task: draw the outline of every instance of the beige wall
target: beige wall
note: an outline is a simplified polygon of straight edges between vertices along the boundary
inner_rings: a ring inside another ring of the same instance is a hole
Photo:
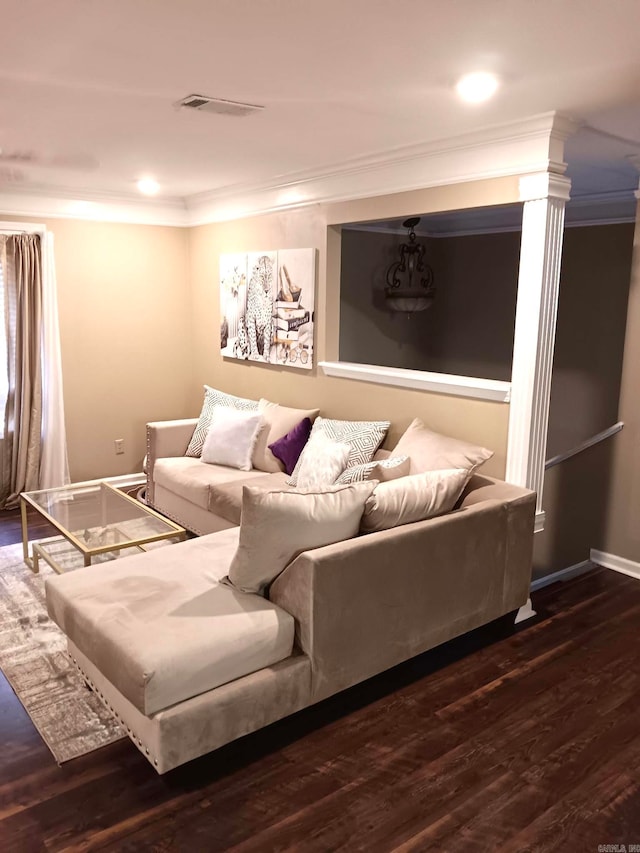
[[[626,426],[614,439],[613,474],[608,499],[607,532],[592,544],[596,549],[640,563],[640,203],[637,212],[631,275],[620,399],[619,416]]]
[[[305,406],[316,404],[335,416],[393,419],[393,441],[414,415],[420,415],[434,428],[483,443],[497,451],[486,470],[500,476],[504,471],[509,406],[328,378],[315,369],[310,375],[289,369],[221,360],[219,347],[218,261],[220,253],[268,248],[311,247],[318,248],[318,288],[316,300],[316,358],[337,358],[339,302],[339,230],[338,223],[512,202],[518,199],[518,179],[506,178],[311,208],[190,229],[99,223],[54,219],[43,222],[55,235],[66,422],[72,480],[76,480],[140,471],[145,450],[145,423],[150,420],[194,416],[200,410],[203,382],[253,397],[263,395],[286,404]],[[125,454],[115,456],[113,440],[125,439]],[[20,221],[20,217],[0,214],[0,220]],[[22,217],[22,221],[44,221],[40,218]]]
[[[190,403],[194,415],[199,411],[202,395],[201,384],[207,383],[230,392],[255,398],[263,396],[286,405],[307,406],[318,405],[326,415],[349,418],[387,418],[392,420],[392,429],[387,444],[392,445],[413,417],[421,416],[433,429],[478,442],[495,450],[495,456],[486,466],[487,474],[504,475],[508,420],[508,405],[326,377],[317,366],[310,372],[272,365],[258,365],[221,358],[219,351],[219,329],[220,319],[218,285],[219,258],[221,253],[268,249],[316,247],[318,251],[318,281],[316,298],[315,361],[338,358],[339,288],[339,227],[341,223],[407,216],[416,213],[515,202],[518,197],[518,181],[510,178],[413,192],[255,217],[190,229],[189,249],[193,303],[193,334],[196,384]]]
[[[145,425],[148,420],[176,417],[187,414],[192,381],[191,316],[188,275],[188,237],[185,229],[87,222],[53,219],[44,223],[54,233],[57,274],[66,425],[71,476],[73,481],[140,471],[145,450]],[[125,454],[115,456],[114,439],[125,439]],[[0,217],[15,221],[17,217]]]

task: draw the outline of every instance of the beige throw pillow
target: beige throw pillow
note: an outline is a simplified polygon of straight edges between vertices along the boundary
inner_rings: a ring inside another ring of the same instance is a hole
[[[258,409],[265,421],[266,425],[259,435],[253,452],[253,465],[255,469],[271,473],[283,472],[285,468],[283,464],[272,452],[268,446],[286,435],[306,417],[313,422],[319,414],[319,409],[304,410],[282,406],[262,398],[259,402]]]
[[[466,469],[448,469],[422,473],[379,484],[372,495],[367,501],[360,526],[361,532],[366,533],[383,530],[426,519],[448,512],[454,507],[470,476]]]
[[[424,424],[421,419],[415,418],[400,439],[392,452],[392,456],[408,456],[410,460],[410,474],[414,474],[450,468],[463,468],[471,473],[494,455],[492,450],[431,431]]]
[[[243,488],[242,514],[238,547],[225,582],[244,592],[264,594],[265,589],[286,567],[301,552],[348,539],[357,534],[366,500],[370,497],[377,483],[371,482],[332,487],[321,492],[265,491],[248,485]]]

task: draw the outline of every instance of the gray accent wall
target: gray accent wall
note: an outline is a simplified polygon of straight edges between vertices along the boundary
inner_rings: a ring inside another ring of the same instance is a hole
[[[633,223],[569,228],[565,230],[560,282],[557,326],[549,417],[547,458],[566,452],[617,422],[624,347],[634,228]]]
[[[509,381],[511,373],[520,242],[520,232],[459,236],[419,238],[426,246],[426,259],[432,268],[437,291],[434,303],[428,310],[408,316],[387,310],[384,293],[386,269],[398,256],[398,246],[405,238],[400,235],[342,228],[340,314],[340,360]]]

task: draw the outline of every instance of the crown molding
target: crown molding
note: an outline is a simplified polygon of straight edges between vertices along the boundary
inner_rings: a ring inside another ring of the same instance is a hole
[[[0,191],[0,215],[35,216],[50,219],[66,219],[134,224],[173,226],[184,227],[188,225],[184,200],[176,198],[156,199],[141,199],[139,195],[89,191],[71,191],[63,188],[33,187]]]
[[[546,113],[521,121],[501,124],[449,139],[405,147],[345,162],[332,167],[282,176],[279,182],[234,186],[192,196],[186,200],[190,225],[197,225],[298,208],[315,204],[328,204],[471,181],[519,175],[554,173],[560,177],[567,167],[563,159],[563,145],[567,135],[577,128],[577,123],[555,113]]]
[[[576,130],[578,125],[567,117],[551,112],[530,117],[524,120],[494,125],[456,137],[396,148],[313,170],[282,175],[274,180],[251,184],[229,186],[184,198],[142,199],[136,195],[88,192],[43,187],[15,188],[0,193],[0,210],[3,214],[190,227],[279,211],[294,210],[312,205],[334,203],[451,184],[508,176],[552,173],[560,177],[566,168],[563,159],[563,145],[568,135]]]

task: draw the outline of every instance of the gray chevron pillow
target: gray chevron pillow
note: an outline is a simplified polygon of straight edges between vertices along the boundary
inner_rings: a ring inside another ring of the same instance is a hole
[[[397,479],[408,475],[410,470],[410,461],[408,456],[392,457],[381,460],[374,460],[365,464],[346,468],[334,483],[337,485],[348,484],[376,479],[381,482]]]

